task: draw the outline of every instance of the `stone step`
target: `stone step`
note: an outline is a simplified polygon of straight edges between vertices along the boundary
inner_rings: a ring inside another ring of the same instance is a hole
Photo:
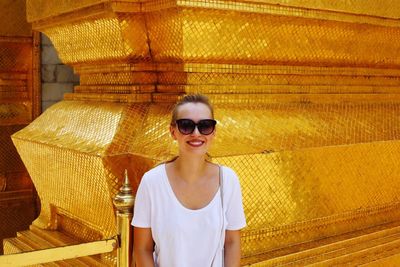
[[[357,266],[361,265],[368,266],[372,262],[393,256],[400,253],[400,238],[395,240],[377,245],[369,248],[364,249],[347,254],[341,256],[326,260],[310,265],[314,267],[321,266],[339,266],[337,265],[344,266],[342,265],[351,266]]]
[[[374,261],[381,260],[386,257],[390,257],[396,254],[400,253],[400,226],[398,222],[395,222],[359,231],[356,233],[351,233],[329,239],[334,242],[327,242],[323,240],[313,242],[322,244],[318,246],[310,246],[310,248],[293,253],[276,257],[253,264],[247,266],[253,266],[251,267],[262,266],[334,266],[346,264],[355,265],[367,264]]]
[[[12,253],[25,252],[34,250],[31,246],[25,243],[19,239],[17,238],[9,238],[4,240],[4,251],[6,252],[8,251]],[[57,267],[61,266],[57,263],[55,262],[51,262],[46,265],[46,267]]]
[[[55,231],[43,230],[31,225],[30,230],[18,232],[17,237],[5,239],[4,242],[5,252],[13,253],[31,251],[63,246],[70,245],[78,244],[83,243],[59,231]],[[46,263],[44,263],[37,266],[58,266],[62,267],[73,266],[80,266],[84,267],[91,266],[108,266],[101,260],[100,255],[95,255],[91,256],[83,257],[78,258]]]
[[[31,250],[38,250],[50,248],[55,247],[54,245],[45,240],[28,230],[28,231],[17,232],[17,239],[28,246],[31,247]],[[56,264],[56,266],[65,267],[72,266],[70,265],[77,266],[89,266],[87,265],[82,265],[82,262],[78,260],[74,259],[69,259],[71,260],[59,261],[50,264]]]
[[[45,230],[39,228],[31,225],[29,230],[33,233],[55,246],[62,246],[75,244],[79,244],[80,242],[72,237],[59,231],[55,231]]]
[[[400,253],[394,255],[379,259],[373,261],[365,264],[361,264],[360,267],[383,267],[381,266],[390,267],[398,267],[400,262]]]
[[[80,241],[78,241],[69,236],[62,233],[63,232],[55,231],[48,231],[40,229],[34,226],[30,226],[30,231],[39,237],[46,240],[48,242],[55,247],[83,243]],[[107,264],[103,263],[101,260],[100,255],[92,255],[94,256],[80,257],[79,259],[80,261],[89,266],[107,266]]]

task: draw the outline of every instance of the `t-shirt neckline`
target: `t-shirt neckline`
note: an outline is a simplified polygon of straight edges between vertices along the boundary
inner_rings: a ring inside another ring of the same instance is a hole
[[[202,211],[206,210],[213,205],[217,198],[219,198],[220,192],[220,186],[219,186],[217,191],[214,195],[212,199],[208,204],[203,207],[198,209],[192,209],[188,208],[182,204],[176,196],[169,181],[166,169],[166,163],[163,163],[163,167],[164,179],[163,179],[166,184],[167,189],[168,193],[175,203],[182,209],[189,212],[194,213],[202,212]]]

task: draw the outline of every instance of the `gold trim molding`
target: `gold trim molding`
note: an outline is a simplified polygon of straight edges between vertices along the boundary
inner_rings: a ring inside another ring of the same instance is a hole
[[[372,24],[384,26],[400,26],[399,16],[400,12],[396,0],[383,0],[378,2],[370,0],[344,1],[314,0],[310,1],[290,0],[255,0],[251,1],[221,0],[210,1],[200,0],[87,0],[83,1],[75,0],[66,2],[51,0],[52,1],[40,0],[27,0],[28,21],[33,22],[36,29],[47,27],[51,24],[57,21],[72,21],[84,14],[88,17],[98,14],[113,12],[117,13],[122,12],[144,13],[157,11],[174,8],[202,8],[255,13],[284,16],[290,16],[347,22]]]

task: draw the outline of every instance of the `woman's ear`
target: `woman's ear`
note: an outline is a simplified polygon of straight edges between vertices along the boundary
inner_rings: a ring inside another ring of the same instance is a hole
[[[175,126],[174,128],[171,124],[169,129],[170,131],[171,136],[175,141],[177,139],[175,135],[175,129],[176,131]]]
[[[215,126],[214,130],[211,135],[214,137],[216,136],[216,133],[217,129]]]

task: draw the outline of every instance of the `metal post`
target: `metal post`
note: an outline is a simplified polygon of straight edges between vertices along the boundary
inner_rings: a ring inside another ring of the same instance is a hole
[[[124,177],[124,181],[123,185],[120,189],[119,193],[115,197],[113,202],[117,210],[117,223],[120,245],[117,251],[117,267],[126,267],[130,266],[131,262],[131,251],[133,243],[132,228],[130,224],[133,214],[134,197],[132,194],[132,189],[130,185],[128,177],[127,170],[125,170]]]

